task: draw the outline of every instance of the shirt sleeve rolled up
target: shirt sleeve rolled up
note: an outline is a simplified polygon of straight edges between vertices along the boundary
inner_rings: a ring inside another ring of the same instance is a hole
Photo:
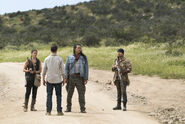
[[[60,69],[61,75],[64,75],[65,74],[65,70],[63,60],[61,59]]]
[[[45,59],[44,64],[42,71],[42,75],[46,75],[47,69],[47,63]]]

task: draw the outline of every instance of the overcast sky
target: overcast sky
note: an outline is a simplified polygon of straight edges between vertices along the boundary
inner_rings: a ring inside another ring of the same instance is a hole
[[[0,13],[1,15],[7,13],[15,12],[20,11],[24,11],[33,9],[37,9],[50,8],[57,6],[68,5],[66,4],[70,5],[80,3],[78,2],[91,1],[89,0],[0,0]]]

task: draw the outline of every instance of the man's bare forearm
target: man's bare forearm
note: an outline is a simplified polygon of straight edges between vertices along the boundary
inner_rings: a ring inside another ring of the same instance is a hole
[[[45,79],[45,75],[42,75],[43,79],[44,82]]]
[[[65,77],[65,75],[63,73],[62,76],[63,80]]]

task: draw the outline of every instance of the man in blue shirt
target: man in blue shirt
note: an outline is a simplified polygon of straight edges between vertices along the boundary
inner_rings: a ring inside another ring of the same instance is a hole
[[[67,87],[66,85],[67,91],[67,108],[65,112],[71,112],[71,108],[72,104],[71,101],[74,91],[75,87],[76,87],[79,95],[79,101],[80,105],[81,113],[86,113],[85,102],[85,91],[86,89],[85,85],[87,84],[88,78],[89,69],[88,68],[88,61],[86,56],[82,53],[81,46],[80,44],[76,44],[78,45],[74,45],[74,47],[73,54],[68,56],[66,61],[65,70],[65,77],[67,81]]]

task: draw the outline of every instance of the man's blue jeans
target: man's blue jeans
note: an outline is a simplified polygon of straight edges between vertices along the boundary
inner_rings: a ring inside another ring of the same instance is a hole
[[[62,90],[61,83],[57,83],[55,84],[47,82],[47,87],[46,85],[47,91],[47,100],[46,104],[47,108],[47,112],[51,112],[52,108],[52,100],[53,88],[55,88],[57,101],[57,112],[61,112],[62,111],[61,102],[61,96],[62,98],[61,92]]]

